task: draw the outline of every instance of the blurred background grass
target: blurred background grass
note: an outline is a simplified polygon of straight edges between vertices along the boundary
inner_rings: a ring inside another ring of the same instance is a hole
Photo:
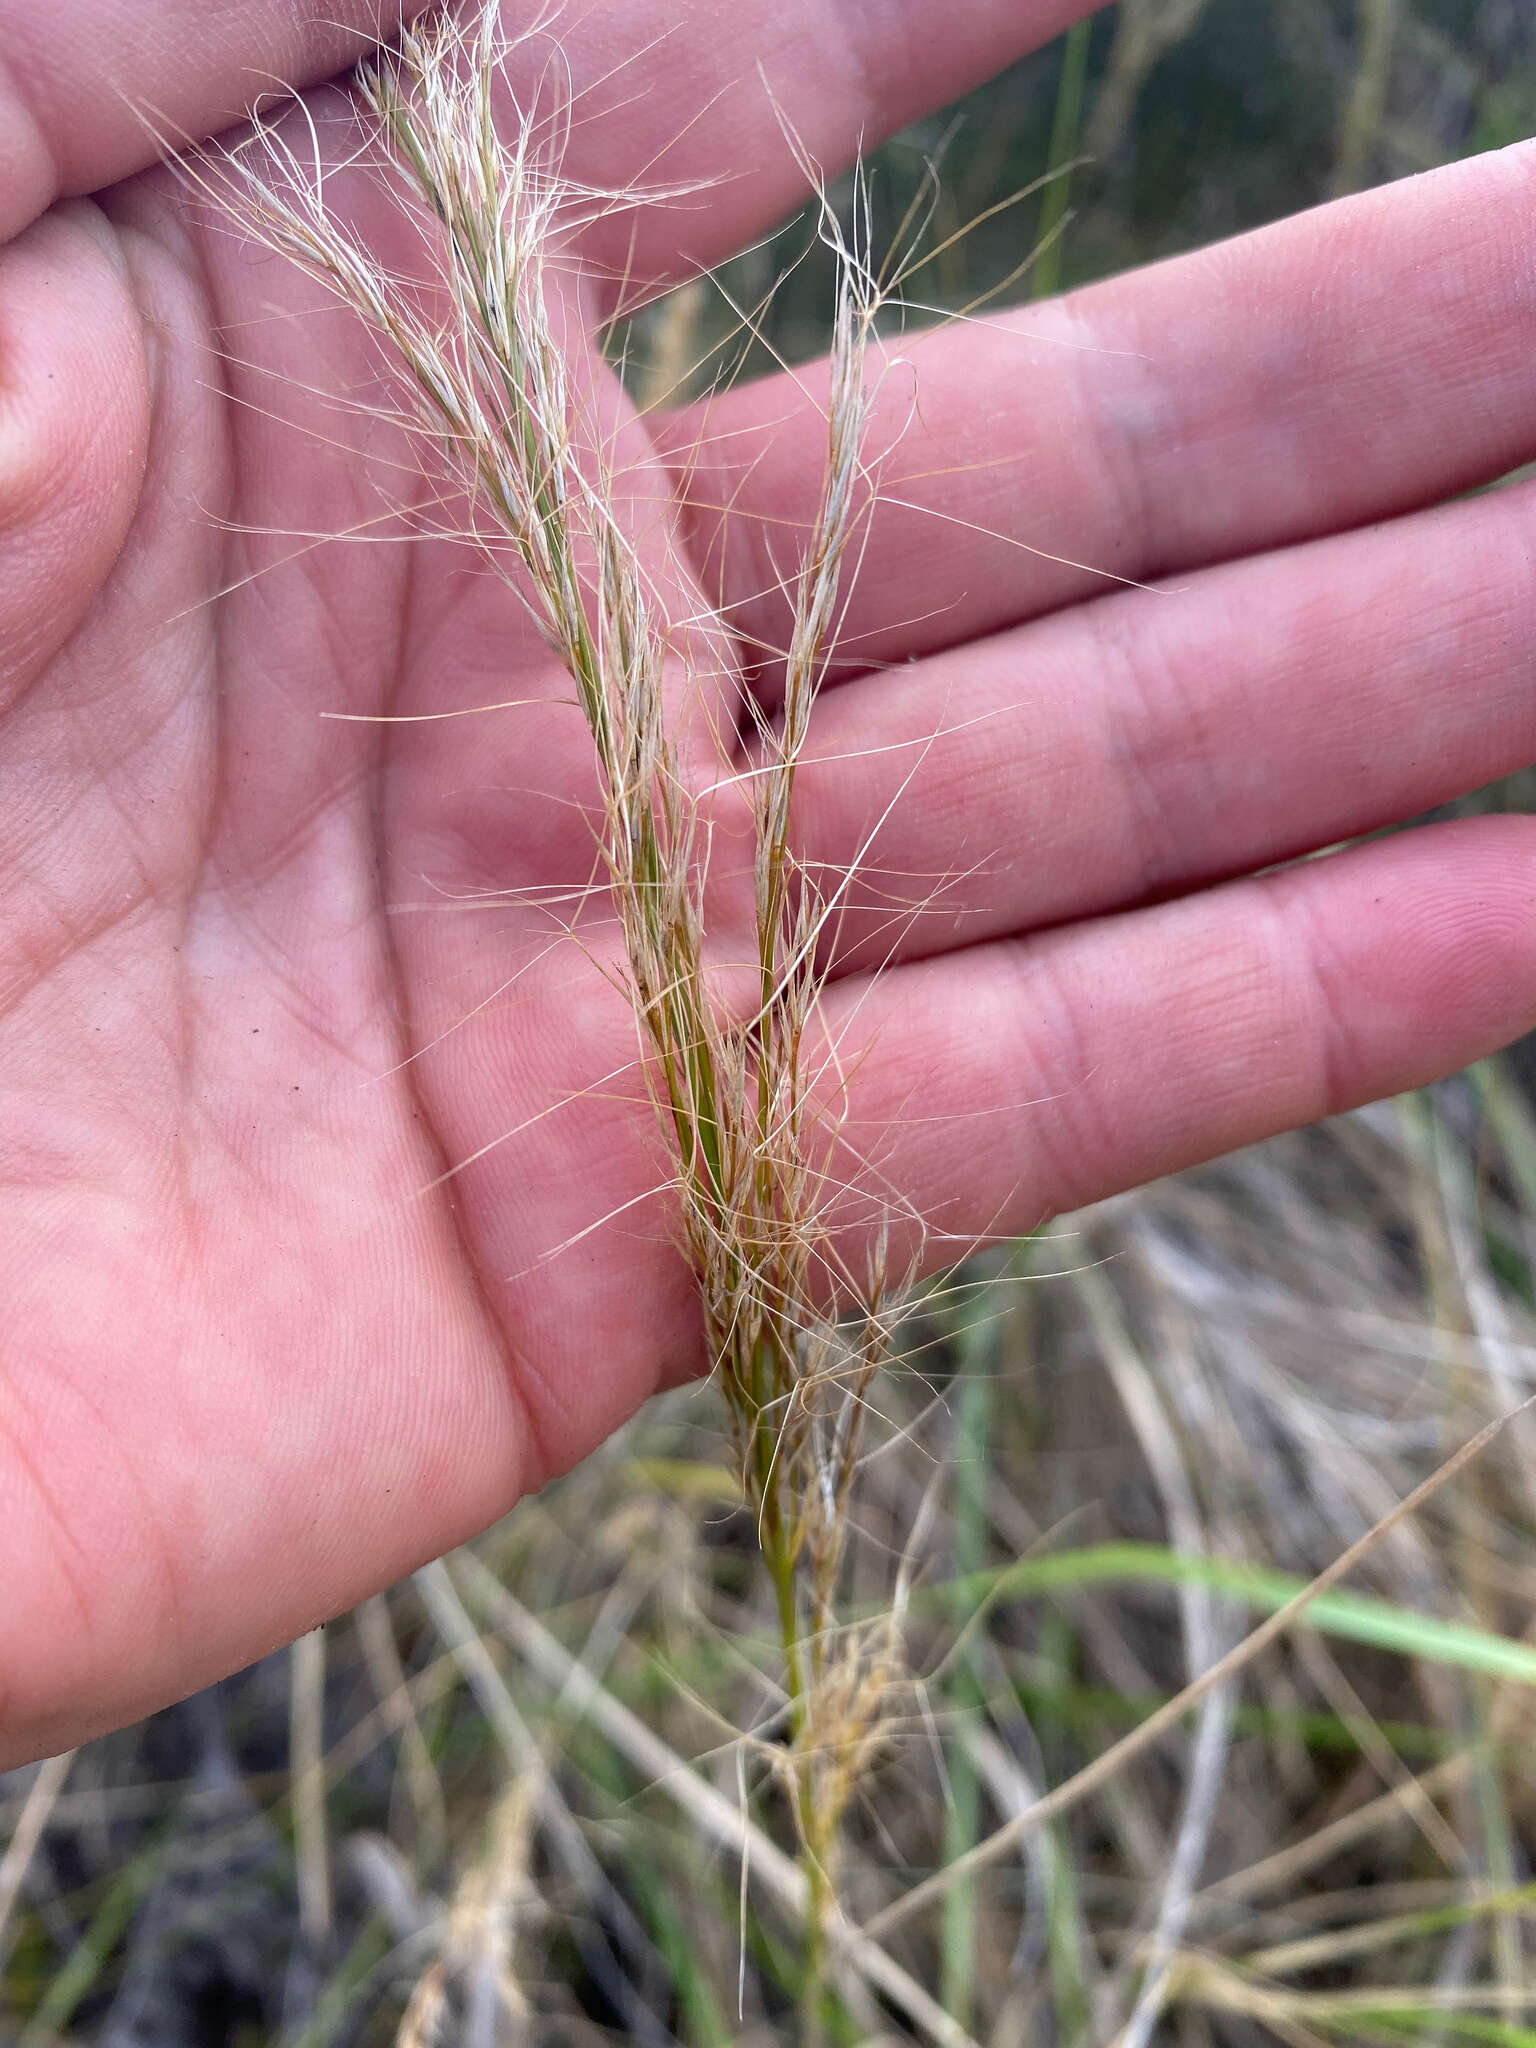
[[[23,2048],[322,2048],[405,2039],[465,2045],[628,2040],[693,2047],[793,2039],[798,1945],[769,1877],[773,1844],[793,1846],[771,1765],[776,1694],[771,1601],[728,1479],[721,1422],[707,1390],[660,1401],[600,1454],[463,1554],[207,1694],[53,1764],[0,1776],[0,2039]],[[1526,1048],[1431,1091],[1295,1135],[1059,1223],[915,1308],[862,1493],[848,1613],[883,1611],[903,1553],[919,1557],[906,1634],[913,1676],[853,1820],[844,1894],[858,1920],[962,1853],[1128,1731],[1360,1534],[1476,1428],[1536,1385],[1536,1134]],[[1536,1425],[1527,1420],[1381,1545],[1348,1590],[1089,1797],[887,1936],[888,1951],[974,2041],[1027,2044],[1536,2043],[1536,1570]],[[880,219],[894,227],[933,157],[943,165],[938,239],[1068,156],[1092,159],[1032,202],[987,221],[931,268],[935,297],[958,306],[1010,275],[1071,202],[1065,229],[1004,297],[1100,276],[1536,130],[1536,8],[1521,0],[1127,0],[879,153]],[[729,327],[723,297],[702,285],[644,318],[629,337],[632,375],[668,384]],[[820,348],[830,285],[814,254],[783,279],[742,368]],[[850,2043],[913,2037],[898,2005],[852,1968],[839,1973],[833,2038]],[[729,296],[755,305],[807,239],[798,227],[727,266]],[[745,1789],[761,1839],[746,1892],[728,1835]],[[1528,777],[1474,800],[1530,807]]]

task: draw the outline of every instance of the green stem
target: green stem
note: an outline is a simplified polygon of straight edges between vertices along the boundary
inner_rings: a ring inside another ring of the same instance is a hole
[[[811,1725],[811,1691],[799,1600],[796,1549],[783,1528],[776,1499],[770,1495],[762,1500],[762,1551],[774,1588],[784,1662],[795,1804],[802,1845],[801,1861],[807,1887],[799,2004],[801,2048],[819,2048],[826,2036],[826,1930],[830,1904],[828,1869],[831,1847],[818,1796],[818,1774]],[[773,1432],[759,1419],[755,1450],[773,1456]]]
[[[987,1299],[983,1295],[980,1314],[971,1314],[957,1334],[958,1386],[955,1397],[953,1488],[953,1554],[958,1577],[985,1570],[988,1548],[988,1493],[995,1342],[985,1318]],[[977,1904],[974,1879],[956,1883],[945,1896],[941,1945],[941,2000],[945,2010],[968,2032],[971,2026]],[[962,1740],[951,1745],[947,1763],[950,1793],[945,1820],[945,1864],[959,1860],[978,1840],[980,1824],[980,1786],[976,1768]],[[956,1726],[974,1725],[984,1704],[984,1689],[973,1659],[967,1654],[958,1661],[950,1690]]]
[[[1039,300],[1055,296],[1061,287],[1063,232],[1066,223],[1071,177],[1069,165],[1077,150],[1081,128],[1092,23],[1086,18],[1074,25],[1065,38],[1047,168],[1048,181],[1042,201],[1038,237],[1040,253],[1033,272],[1032,296]]]

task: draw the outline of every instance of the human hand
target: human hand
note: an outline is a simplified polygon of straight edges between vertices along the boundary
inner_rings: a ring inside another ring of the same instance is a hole
[[[592,869],[590,746],[511,599],[448,541],[304,545],[378,519],[374,473],[402,450],[310,394],[366,389],[374,359],[346,318],[157,172],[24,224],[57,190],[87,192],[135,166],[134,101],[205,134],[261,85],[252,67],[316,78],[352,51],[293,0],[133,13],[81,0],[69,25],[0,2],[19,97],[0,103],[1,260],[0,677],[6,1357],[0,1380],[0,1511],[9,1595],[0,1624],[0,1761],[55,1750],[246,1661],[467,1536],[595,1445],[655,1387],[702,1364],[694,1285],[673,1243],[626,1005],[548,914]],[[893,923],[889,901],[845,919],[824,1011],[870,1046],[849,1077],[848,1128],[947,1241],[1014,1228],[1234,1145],[1455,1068],[1536,1022],[1535,840],[1528,820],[1479,820],[1236,881],[1442,801],[1532,757],[1536,715],[1525,680],[1531,486],[1425,510],[1531,456],[1531,269],[1521,253],[1536,156],[1520,148],[1039,309],[928,338],[912,351],[918,382],[888,379],[873,439],[892,442],[846,637],[871,664],[828,691],[797,794],[805,857],[866,867],[925,906]],[[719,260],[800,196],[754,57],[814,153],[830,163],[1066,25],[1071,0],[867,11],[774,10],[730,47],[697,5],[649,49],[648,8],[596,6],[561,30],[584,105],[569,168],[599,184],[734,173],[684,212],[646,211],[589,237],[588,313],[616,268],[662,277]],[[770,587],[814,501],[824,430],[811,377],[744,389],[708,410],[626,429],[636,510],[672,533],[750,646],[783,637]],[[523,709],[417,725],[376,723],[516,697]],[[390,234],[381,203],[337,177],[359,225]]]

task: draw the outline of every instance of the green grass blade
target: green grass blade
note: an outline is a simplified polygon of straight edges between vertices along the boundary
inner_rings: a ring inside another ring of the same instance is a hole
[[[22,2041],[41,2041],[64,2030],[106,1967],[123,1936],[134,1913],[154,1881],[165,1846],[163,1833],[146,1846],[119,1874],[93,1918],[49,1986]]]
[[[1070,192],[1070,162],[1076,153],[1081,126],[1092,22],[1086,19],[1075,24],[1066,34],[1048,161],[1050,180],[1042,202],[1038,238],[1040,253],[1033,277],[1032,296],[1038,299],[1053,297],[1061,287],[1063,236]]]
[[[955,1335],[958,1370],[953,1400],[954,1421],[952,1489],[954,1559],[961,1581],[984,1566],[987,1554],[992,1392],[995,1347],[989,1318],[972,1313]],[[971,1657],[959,1658],[950,1682],[950,1702],[960,1739],[949,1742],[946,1763],[950,1791],[945,1810],[945,1864],[961,1858],[979,1838],[981,1811],[980,1777],[962,1735],[984,1708],[984,1687]],[[969,2031],[975,1984],[976,1895],[973,1881],[956,1884],[946,1896],[942,1921],[940,1998],[946,2012]]]
[[[1160,1545],[1124,1542],[1030,1557],[934,1590],[931,1598],[978,1608],[1006,1599],[1075,1591],[1112,1584],[1201,1584],[1264,1613],[1274,1613],[1303,1590],[1308,1582],[1297,1576],[1220,1558],[1182,1556]],[[1346,1640],[1523,1685],[1536,1685],[1536,1646],[1476,1626],[1426,1615],[1380,1598],[1333,1589],[1318,1596],[1307,1610],[1304,1625]]]

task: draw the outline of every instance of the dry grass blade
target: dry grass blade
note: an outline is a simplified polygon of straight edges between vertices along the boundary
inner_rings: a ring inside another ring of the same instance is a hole
[[[456,1890],[442,1934],[442,1955],[420,1977],[399,2025],[395,2048],[518,2048],[530,2038],[528,2004],[515,1973],[515,1956],[519,1917],[539,1903],[527,1869],[537,1800],[537,1782],[523,1775],[510,1779],[492,1813],[484,1855],[470,1868]],[[456,1993],[463,2020],[451,2023],[450,1986]]]
[[[1412,1815],[1414,1808],[1455,1790],[1473,1773],[1478,1758],[1468,1751],[1449,1758],[1414,1780],[1412,1801],[1396,1786],[1299,1841],[1206,1887],[1196,1898],[1196,1908],[1236,1907],[1267,1893],[1279,1892],[1299,1878],[1376,1831]]]
[[[1130,1759],[1171,1730],[1210,1692],[1223,1685],[1302,1619],[1309,1604],[1351,1572],[1398,1525],[1412,1516],[1494,1442],[1513,1418],[1507,1414],[1489,1423],[1290,1601],[1120,1741],[960,1859],[925,1880],[867,1921],[864,1932],[876,1937],[938,1900],[956,1879],[999,1860],[1033,1831],[1051,1822],[1114,1777]]]
[[[479,1630],[466,1610],[442,1560],[417,1572],[414,1581],[437,1631],[453,1653],[510,1766],[510,1781],[500,1817],[508,1829],[499,1850],[494,1847],[466,1897],[483,1911],[510,1911],[525,1859],[522,1846],[512,1858],[508,1844],[521,1843],[536,1817],[557,1863],[581,1895],[598,1906],[628,1955],[650,1962],[650,1944],[635,1915],[609,1881],[568,1806],[543,1751],[519,1709]],[[646,2025],[648,2039],[656,2032],[649,2013],[635,2006],[631,2016]],[[515,1986],[506,1993],[509,2010],[518,2004]],[[502,1970],[491,1974],[498,1983],[509,1974]],[[472,1916],[459,1926],[473,1926]]]
[[[332,1893],[323,1754],[326,1654],[324,1629],[316,1629],[295,1641],[290,1650],[290,1766],[301,1927],[312,1952],[319,1953],[330,1939],[332,1928]]]
[[[480,1708],[501,1745],[513,1777],[534,1787],[537,1807],[561,1863],[589,1893],[606,1889],[592,1853],[552,1780],[542,1752],[457,1593],[443,1563],[439,1561],[417,1572],[414,1582],[437,1631],[454,1656]]]
[[[357,1609],[354,1618],[364,1657],[377,1698],[379,1712],[398,1745],[414,1814],[417,1856],[423,1867],[430,1868],[439,1858],[447,1842],[447,1816],[442,1787],[425,1738],[399,1654],[389,1603],[385,1596],[376,1596]]]
[[[1359,0],[1358,11],[1361,51],[1359,64],[1341,127],[1330,185],[1330,194],[1337,197],[1354,191],[1361,185],[1371,149],[1377,138],[1385,114],[1391,77],[1394,43],[1405,11],[1400,0]]]
[[[790,1915],[803,1918],[811,1898],[805,1874],[738,1807],[724,1797],[633,1713],[611,1695],[469,1551],[454,1560],[477,1599],[533,1671],[583,1715],[695,1823],[703,1836],[742,1861],[746,1879],[761,1881]],[[973,2040],[883,1948],[837,1918],[829,1925],[828,1940],[836,1955],[904,2013],[939,2048],[977,2048]]]
[[[78,1752],[70,1751],[44,1761],[36,1771],[0,1867],[0,1969],[4,1964],[14,1938],[13,1917],[28,1868]]]
[[[1128,127],[1135,102],[1144,83],[1163,53],[1190,33],[1205,6],[1207,0],[1122,0],[1104,82],[1087,131],[1085,146],[1090,156],[1107,157],[1119,145]]]
[[[1145,2048],[1159,2017],[1214,1824],[1231,1731],[1232,1689],[1223,1685],[1208,1692],[1200,1705],[1181,1820],[1175,1838],[1140,1985],[1129,2017],[1115,2040],[1114,2048]],[[1184,1555],[1204,1555],[1210,1549],[1180,1442],[1161,1400],[1153,1374],[1132,1339],[1101,1270],[1089,1265],[1073,1277],[1110,1375],[1162,1497],[1164,1512],[1177,1549]],[[1220,1653],[1213,1602],[1207,1589],[1188,1588],[1181,1600],[1188,1667],[1196,1678]]]

